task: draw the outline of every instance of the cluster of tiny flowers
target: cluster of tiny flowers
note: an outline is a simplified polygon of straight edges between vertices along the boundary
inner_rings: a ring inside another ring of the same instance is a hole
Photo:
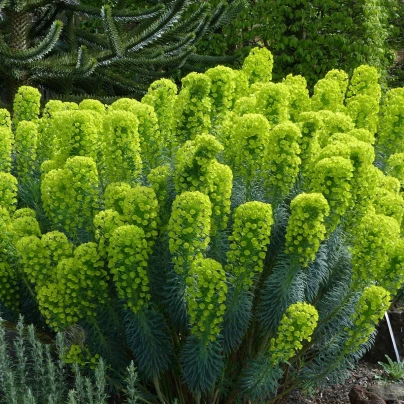
[[[106,209],[106,210],[99,212],[94,218],[95,238],[98,243],[98,247],[101,258],[106,258],[107,250],[111,236],[114,230],[124,224],[122,217],[119,213],[111,209]]]
[[[107,183],[124,181],[130,183],[135,182],[139,176],[142,170],[142,162],[140,152],[140,143],[138,129],[138,120],[132,113],[121,110],[111,111],[105,116],[103,133],[101,141],[104,174]]]
[[[322,122],[322,124],[318,132],[318,139],[319,143],[322,148],[327,146],[332,135],[336,133],[346,133],[355,128],[351,118],[345,114],[340,112],[334,112],[326,110],[323,110],[316,113]]]
[[[288,307],[282,318],[277,330],[277,337],[271,339],[270,343],[269,352],[271,356],[271,362],[274,364],[287,361],[291,358],[303,347],[302,342],[305,341],[311,342],[311,337],[317,325],[319,316],[315,307],[304,302],[299,302]]]
[[[68,258],[60,260],[56,270],[57,274],[56,276],[57,282],[53,283],[47,283],[38,290],[38,301],[40,310],[47,320],[49,324],[55,331],[64,329],[68,326],[76,323],[83,318],[93,318],[96,316],[97,308],[105,303],[108,297],[107,288],[107,284],[108,276],[103,267],[104,263],[99,256],[96,243],[85,243],[76,248],[73,258]]]
[[[108,248],[108,265],[113,276],[113,280],[118,292],[119,298],[124,300],[128,307],[135,313],[139,311],[150,300],[149,285],[149,281],[147,275],[147,262],[148,258],[147,249],[147,243],[144,232],[141,228],[133,225],[125,225],[115,229],[112,234],[109,240],[110,244]]]
[[[335,80],[338,84],[339,88],[339,92],[341,103],[342,105],[343,103],[346,95],[347,87],[348,89],[349,78],[348,74],[343,70],[333,69],[328,72],[325,76],[326,79],[330,79]]]
[[[273,223],[272,210],[271,205],[257,201],[253,201],[241,205],[235,209],[233,217],[233,230],[232,234],[229,238],[230,244],[230,249],[227,254],[227,265],[226,270],[234,276],[231,280],[235,284],[248,290],[253,286],[254,280],[254,276],[262,272],[271,234],[271,227]]]
[[[210,93],[210,97],[212,101],[212,109],[211,114],[212,118],[217,118],[233,106],[236,84],[234,80],[234,74],[231,68],[223,66],[218,66],[207,70],[205,74],[210,78],[211,82]]]
[[[400,234],[400,227],[395,219],[382,215],[377,215],[373,213],[369,213],[362,218],[357,228],[350,230],[353,235],[352,260],[352,279],[354,287],[360,288],[361,285],[368,284],[374,280],[382,281],[385,272],[388,265],[389,255],[392,250],[394,245]]]
[[[173,254],[173,260],[176,272],[181,274],[189,272],[189,266],[194,257],[202,253],[207,247],[210,241],[209,237],[211,226],[211,214],[212,212],[211,203],[207,195],[197,192],[185,192],[177,196],[173,203],[171,216],[168,224],[169,245],[170,253]]]
[[[0,172],[0,206],[1,206],[9,210],[9,212],[14,212],[17,201],[17,179],[12,175],[7,172]]]
[[[270,131],[268,143],[269,146],[264,157],[263,170],[265,174],[265,184],[267,192],[271,194],[279,194],[283,196],[287,195],[294,184],[297,178],[299,171],[299,166],[301,162],[300,156],[300,149],[299,142],[301,137],[301,133],[298,127],[294,124],[290,122],[286,122],[276,126]]]
[[[313,193],[309,194],[303,193],[293,199],[290,205],[291,213],[287,227],[286,236],[286,251],[290,254],[296,256],[303,267],[308,265],[315,257],[315,255],[320,246],[320,242],[324,240],[326,232],[325,224],[325,219],[329,214],[329,207],[327,201],[321,193]]]
[[[399,180],[402,187],[404,187],[404,153],[395,153],[390,156],[387,161],[387,170],[386,168],[387,173],[395,177]]]
[[[265,116],[271,125],[276,125],[284,122],[289,119],[289,91],[287,86],[281,82],[276,84],[271,82],[269,83],[265,83],[259,86],[259,89],[254,93],[257,100],[256,107],[256,111]]]
[[[329,224],[329,231],[333,231],[340,222],[346,211],[350,207],[352,198],[351,195],[351,185],[353,174],[353,167],[351,161],[342,157],[331,157],[320,160],[315,166],[313,170],[313,175],[310,189],[314,192],[322,193],[329,205],[330,209],[330,215],[328,220]]]
[[[52,127],[49,129],[54,131],[55,137],[53,147],[54,149],[52,158],[56,163],[58,167],[62,166],[70,156],[85,156],[93,158],[94,162],[98,160],[98,140],[99,130],[97,127],[96,120],[91,111],[77,110],[71,111],[63,111],[55,113],[52,120]]]
[[[37,168],[37,154],[38,126],[36,122],[30,121],[23,121],[18,124],[15,135],[16,168],[19,179],[23,181],[28,180],[35,172]]]
[[[125,198],[127,194],[131,189],[131,186],[125,182],[114,182],[109,184],[108,184],[105,190],[104,195],[105,208],[114,210],[123,216],[123,206]]]
[[[249,95],[249,79],[246,73],[242,70],[234,70],[233,72],[233,76],[235,84],[235,96],[234,100],[236,100]]]
[[[241,116],[246,114],[253,113],[256,111],[256,97],[252,95],[248,96],[242,97],[236,100],[233,109],[232,113],[233,111],[237,116]]]
[[[16,248],[18,255],[21,267],[31,283],[38,289],[50,282],[56,282],[57,280],[55,269],[60,261],[66,258],[70,258],[73,252],[72,247],[66,236],[60,232],[55,231],[45,234],[40,238],[34,235],[21,238],[16,244]]]
[[[52,170],[44,176],[41,186],[41,192],[44,210],[47,216],[56,228],[63,229],[75,238],[79,229],[83,229],[91,232],[93,216],[99,207],[98,192],[98,174],[95,162],[90,157],[84,157],[78,156],[67,159],[63,169]]]
[[[390,190],[385,184],[380,184],[382,186],[378,187],[376,196],[373,202],[373,206],[375,209],[376,214],[380,214],[394,218],[398,223],[401,227],[404,214],[404,201],[403,197],[398,193],[400,192]]]
[[[369,96],[373,98],[379,103],[381,98],[381,88],[379,84],[379,79],[380,75],[375,67],[366,65],[362,65],[354,70],[346,95],[348,99],[352,97],[360,95],[364,95]]]
[[[258,82],[267,82],[272,79],[273,59],[273,55],[269,50],[265,48],[256,48],[252,49],[249,55],[245,59],[243,63],[242,72],[246,74],[251,84]]]
[[[158,234],[157,227],[158,214],[159,210],[158,202],[155,191],[151,187],[137,186],[127,192],[123,205],[123,211],[125,220],[129,224],[137,226],[143,229],[145,237],[147,241],[149,254],[151,253],[155,240]]]
[[[193,261],[188,275],[186,279],[186,298],[191,327],[191,333],[198,336],[201,340],[210,341],[215,341],[220,331],[221,326],[226,308],[225,304],[227,291],[226,275],[220,263],[212,259],[199,258]]]
[[[9,255],[12,244],[12,222],[9,211],[4,207],[0,206],[0,260],[6,260]]]
[[[211,229],[213,235],[218,231],[226,229],[230,212],[231,202],[231,196],[233,184],[233,173],[229,166],[221,164],[214,160],[209,167],[208,176],[210,184],[208,195],[212,204],[212,220]]]
[[[369,130],[362,128],[355,128],[357,129],[353,129],[346,134],[355,138],[360,141],[371,144],[372,146],[375,142],[375,137],[373,133],[369,132]]]
[[[0,109],[0,128],[6,128],[11,129],[11,119],[10,112],[6,109],[2,108],[4,109]]]
[[[225,159],[231,166],[235,174],[240,176],[246,181],[251,181],[256,172],[262,169],[264,158],[268,144],[268,140],[270,135],[270,126],[266,118],[260,114],[246,114],[235,118],[233,122],[232,132],[228,146],[224,151]]]
[[[359,95],[349,99],[347,102],[347,113],[351,118],[354,123],[356,128],[361,129],[366,129],[372,134],[376,133],[378,126],[379,116],[378,118],[379,108],[379,102],[372,97],[365,95]]]
[[[32,87],[26,86],[21,86],[18,90],[16,95],[15,95],[13,107],[13,121],[17,126],[19,122],[24,120],[29,121],[37,120],[39,115],[40,109],[40,103],[41,95],[38,89]]]
[[[164,231],[168,223],[170,212],[169,202],[170,190],[170,184],[172,180],[172,171],[169,165],[162,165],[151,170],[147,177],[148,182],[152,188],[155,192],[158,201],[159,213],[158,217],[160,229],[160,234]]]
[[[1,260],[0,263],[0,300],[1,304],[8,308],[17,312],[18,308],[19,296],[19,282],[20,278],[18,272],[14,269],[12,265],[6,261]]]
[[[399,239],[395,244],[390,252],[389,263],[387,267],[382,280],[378,283],[383,287],[393,296],[395,296],[404,283],[404,239]]]
[[[146,95],[142,98],[142,103],[152,106],[157,116],[159,126],[163,140],[163,145],[170,145],[171,142],[174,136],[175,125],[174,112],[178,89],[174,82],[168,79],[160,79],[151,84]]]
[[[177,143],[181,144],[188,140],[192,140],[198,135],[208,132],[211,126],[211,122],[210,118],[212,105],[209,95],[210,93],[211,81],[207,75],[198,73],[191,73],[182,79],[183,87],[177,98],[176,107],[176,131]]]
[[[134,100],[122,98],[111,105],[111,110],[123,110],[131,113],[138,119],[138,130],[142,161],[150,168],[156,167],[160,162],[163,139],[159,128],[157,116],[152,106]]]
[[[390,307],[390,293],[380,286],[372,285],[365,288],[355,307],[355,311],[351,318],[353,325],[352,327],[345,327],[349,335],[345,343],[345,352],[355,352],[360,346],[368,341],[369,337],[375,329],[376,325]]]
[[[208,177],[208,170],[215,157],[224,147],[218,142],[214,136],[210,135],[197,135],[194,140],[187,141],[177,152],[174,179],[175,188],[178,194],[184,191],[193,191],[208,192],[210,185],[210,181]]]
[[[40,236],[41,233],[38,221],[32,217],[28,216],[26,217],[20,217],[13,220],[12,224],[14,243],[23,237],[30,236]]]
[[[287,88],[289,93],[289,108],[290,120],[293,122],[298,122],[301,114],[306,112],[310,110],[311,104],[306,80],[303,76],[299,75],[294,76],[290,73],[283,81]]]
[[[312,110],[315,111],[327,110],[335,112],[343,111],[344,107],[343,103],[344,99],[344,96],[341,97],[341,93],[340,86],[337,80],[332,79],[328,78],[323,78],[316,83],[314,87],[314,93],[311,99],[312,103],[311,104]]]
[[[11,156],[14,138],[11,129],[7,127],[0,126],[0,171],[5,172],[9,172],[11,169]]]
[[[84,110],[94,111],[101,115],[104,115],[106,110],[105,105],[101,102],[97,100],[91,99],[85,99],[81,101],[79,105],[79,109]]]

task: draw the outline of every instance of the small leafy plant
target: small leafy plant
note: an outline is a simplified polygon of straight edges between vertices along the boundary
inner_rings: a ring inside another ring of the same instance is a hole
[[[388,355],[385,355],[387,359],[388,363],[382,362],[377,362],[382,366],[383,370],[387,373],[388,378],[395,381],[399,381],[403,379],[404,377],[404,361],[400,361],[396,362],[391,359]]]

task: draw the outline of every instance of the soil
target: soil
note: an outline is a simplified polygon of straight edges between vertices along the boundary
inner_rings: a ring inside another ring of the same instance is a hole
[[[348,395],[351,389],[355,385],[366,387],[379,383],[381,379],[387,378],[380,365],[363,362],[359,362],[359,363],[348,379],[342,384],[329,387],[329,388],[314,392],[312,396],[302,396],[299,391],[294,391],[288,399],[287,404],[349,404],[350,402]],[[395,404],[404,404],[404,401],[396,401]],[[391,400],[390,403],[394,403]]]

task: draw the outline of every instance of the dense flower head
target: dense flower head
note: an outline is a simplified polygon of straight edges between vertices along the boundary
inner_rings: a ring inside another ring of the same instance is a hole
[[[107,253],[107,248],[109,245],[109,241],[114,230],[119,227],[125,224],[120,214],[114,210],[110,209],[106,209],[106,210],[99,212],[94,218],[95,238],[98,243],[98,247],[101,257],[105,258]]]
[[[0,126],[0,171],[7,172],[11,171],[11,157],[12,149],[14,141],[14,137],[12,132],[10,128],[6,127]]]
[[[151,187],[137,186],[127,191],[123,203],[123,211],[124,217],[127,223],[140,227],[144,232],[144,237],[147,239],[149,254],[151,251],[158,233],[157,229],[158,209],[158,202],[155,191]]]
[[[233,275],[232,282],[248,290],[253,286],[255,276],[263,271],[264,263],[270,239],[271,227],[273,223],[272,210],[271,205],[262,202],[252,201],[239,206],[235,210],[233,216],[233,232],[229,238],[230,244],[230,248],[227,254],[227,265],[226,270]]]
[[[212,118],[217,118],[228,109],[232,107],[235,94],[235,90],[236,84],[234,80],[234,72],[231,68],[223,66],[218,66],[209,69],[204,73],[211,79],[210,96],[212,103]]]
[[[37,152],[38,130],[38,126],[36,122],[30,121],[21,121],[18,125],[15,134],[15,147],[17,171],[18,176],[22,181],[29,179],[35,172],[37,168]]]
[[[0,304],[18,313],[19,291],[19,274],[11,264],[5,261],[0,261]]]
[[[255,93],[255,96],[257,100],[256,105],[256,111],[264,115],[268,120],[271,125],[276,125],[284,122],[289,119],[289,90],[287,85],[283,83],[274,83],[270,82],[261,85]]]
[[[277,336],[271,339],[270,343],[269,352],[271,356],[271,363],[276,364],[282,362],[286,362],[296,354],[303,347],[302,343],[306,341],[310,342],[313,333],[316,327],[319,318],[318,313],[315,307],[305,302],[299,302],[289,306],[282,317],[282,318],[277,330]]]
[[[14,98],[13,111],[14,112],[13,119],[14,123],[17,125],[19,122],[24,120],[29,121],[37,120],[39,115],[40,109],[40,105],[41,95],[38,89],[32,87],[26,86],[21,86],[18,90]]]
[[[35,218],[27,216],[29,217],[21,217],[13,220],[12,224],[14,243],[21,238],[27,236],[41,236],[41,231],[38,222]]]
[[[380,102],[381,94],[381,88],[378,82],[380,75],[375,67],[366,65],[361,65],[354,70],[352,77],[350,81],[347,93],[347,98],[349,98],[360,95],[366,95],[371,97],[375,99],[378,104]]]
[[[130,184],[123,182],[113,182],[108,184],[104,192],[104,196],[105,208],[114,210],[123,216],[123,204],[126,196],[128,192],[131,188]]]
[[[344,95],[341,90],[340,84],[337,80],[330,78],[323,78],[316,83],[314,87],[314,93],[311,99],[311,106],[314,111],[328,110],[334,112],[344,111]]]
[[[395,296],[404,283],[404,240],[400,238],[394,245],[390,251],[389,256],[389,262],[383,275],[383,279],[381,285],[393,296]]]
[[[272,78],[273,60],[273,55],[268,49],[264,47],[265,48],[253,48],[245,59],[243,63],[242,71],[246,74],[251,84],[258,82],[269,82]]]
[[[202,339],[206,338],[206,342],[211,341],[215,341],[220,331],[226,307],[225,303],[227,291],[226,275],[220,263],[212,259],[206,258],[198,258],[192,262],[191,267],[186,279],[186,298],[191,327],[191,333]]]
[[[134,115],[138,122],[137,128],[140,142],[141,156],[143,163],[150,168],[154,168],[160,163],[163,144],[163,140],[158,123],[158,119],[153,107],[144,103],[142,103],[136,100],[122,98],[111,105],[111,110],[116,111],[121,110],[126,111]]]
[[[117,228],[113,231],[109,240],[108,253],[108,265],[112,275],[114,283],[117,289],[119,298],[124,300],[127,306],[135,313],[140,310],[150,300],[149,286],[149,282],[147,274],[147,262],[148,258],[147,247],[147,241],[143,230],[139,227],[132,225],[125,225]]]
[[[351,318],[353,326],[349,328],[347,326],[348,337],[345,343],[345,352],[355,352],[362,344],[366,343],[379,321],[384,315],[389,308],[390,304],[390,293],[382,287],[374,285],[370,285],[364,289],[364,290],[356,305],[355,311]]]
[[[359,95],[349,99],[347,102],[347,113],[351,118],[354,123],[356,128],[367,129],[370,133],[374,134],[377,130],[379,117],[378,118],[379,106],[379,102],[372,97],[365,95]]]
[[[300,114],[309,111],[311,107],[311,102],[308,91],[306,79],[300,75],[295,75],[289,74],[283,81],[287,88],[289,92],[289,106],[290,120],[293,122],[298,122]]]
[[[108,298],[107,285],[108,276],[104,268],[104,264],[99,256],[96,243],[85,243],[77,247],[72,258],[61,259],[58,264],[56,269],[57,275],[57,283],[47,283],[38,289],[38,301],[40,310],[49,324],[55,331],[64,329],[68,326],[76,323],[81,319],[95,317],[98,307],[104,304]]]
[[[85,99],[81,101],[79,105],[79,109],[84,110],[89,110],[97,112],[101,115],[105,114],[106,108],[105,110],[105,105],[101,102],[97,100],[91,99]]]
[[[211,118],[210,120],[212,105],[209,95],[211,86],[211,81],[207,75],[198,73],[191,73],[182,79],[183,87],[178,96],[175,109],[175,114],[176,136],[175,143],[181,144],[188,140],[192,140],[198,135],[208,132],[211,126]]]
[[[395,153],[390,156],[387,161],[387,165],[386,172],[395,177],[400,181],[401,187],[404,187],[404,153]]]
[[[404,211],[404,200],[402,196],[398,193],[391,190],[386,186],[378,187],[376,195],[374,199],[373,204],[376,214],[380,214],[394,218],[401,227],[403,223]]]
[[[325,147],[328,143],[331,136],[336,133],[346,133],[353,129],[354,129],[354,124],[349,116],[343,113],[339,112],[334,112],[326,110],[322,110],[317,113],[322,122],[321,128],[318,133],[319,137],[319,143],[321,147]]]
[[[29,217],[36,218],[36,211],[30,208],[22,208],[16,210],[13,215],[13,219],[17,219],[25,217]]]
[[[356,138],[357,140],[368,143],[373,145],[375,142],[375,137],[373,133],[369,132],[369,130],[362,128],[356,128],[351,130],[346,134],[348,135]]]
[[[352,278],[354,287],[359,288],[376,280],[383,286],[383,273],[385,272],[388,261],[389,254],[400,234],[400,228],[398,223],[394,218],[379,214],[368,212],[361,220],[358,226],[350,231],[353,233],[352,262]]]
[[[238,99],[242,97],[245,97],[249,95],[249,79],[246,73],[242,70],[233,70],[233,74],[235,85],[235,96],[234,100],[236,101]]]
[[[3,108],[1,108],[0,111],[0,127],[5,128],[11,129],[11,118],[10,113],[7,109]]]
[[[311,185],[311,190],[322,194],[326,199],[330,207],[330,215],[328,219],[329,225],[329,230],[332,231],[336,228],[347,209],[350,207],[352,198],[351,193],[351,187],[353,175],[353,166],[350,160],[342,157],[331,157],[320,160],[314,167]]]
[[[254,113],[256,110],[256,97],[254,96],[247,96],[239,98],[234,102],[233,112],[239,116],[246,114]]]
[[[12,222],[9,211],[4,207],[0,206],[0,259],[5,261],[9,254],[12,244]]]
[[[347,73],[343,70],[339,69],[332,69],[326,73],[325,78],[328,79],[334,80],[338,83],[340,90],[340,94],[342,102],[344,100],[349,82],[349,77]]]
[[[268,142],[268,147],[264,159],[263,168],[266,191],[270,194],[279,194],[286,197],[296,180],[299,172],[299,167],[301,163],[299,142],[302,135],[297,125],[290,122],[286,122],[276,126],[270,130]]]
[[[211,228],[211,218],[212,210],[211,203],[208,196],[197,191],[193,192],[184,192],[176,197],[173,203],[171,216],[168,224],[169,246],[170,251],[173,256],[173,260],[176,272],[180,274],[187,273],[189,269],[190,262],[192,262],[195,256],[200,255],[207,247],[210,240],[209,236]]]
[[[55,135],[53,146],[53,154],[52,159],[56,162],[58,166],[62,166],[70,156],[83,156],[90,157],[97,161],[98,157],[98,141],[99,131],[97,125],[97,121],[94,116],[90,111],[80,110],[74,110],[72,111],[62,111],[54,114],[52,120],[52,125],[50,130],[54,131]]]
[[[132,113],[122,110],[111,110],[104,119],[104,127],[101,142],[103,169],[103,174],[107,183],[124,181],[130,183],[136,182],[142,171],[142,160],[140,154],[140,142],[138,130],[138,120]]]
[[[17,179],[12,175],[7,172],[0,172],[0,206],[1,206],[7,209],[12,213],[15,209],[17,201]]]
[[[302,193],[295,197],[290,204],[291,213],[287,227],[286,238],[286,251],[290,254],[296,257],[300,264],[304,267],[314,260],[316,253],[320,246],[320,242],[324,240],[326,232],[325,224],[325,220],[329,213],[330,208],[327,201],[321,193]]]

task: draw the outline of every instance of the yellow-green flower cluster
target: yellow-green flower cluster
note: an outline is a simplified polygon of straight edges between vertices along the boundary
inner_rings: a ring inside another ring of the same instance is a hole
[[[241,116],[245,114],[247,114],[254,113],[256,109],[256,101],[257,101],[255,96],[246,96],[240,98],[236,100],[234,104],[233,111],[236,115]]]
[[[125,198],[127,194],[131,189],[131,187],[128,183],[124,182],[114,182],[109,184],[108,184],[105,190],[104,194],[105,208],[114,210],[123,216],[123,206]]]
[[[289,74],[283,81],[287,88],[289,92],[289,106],[290,120],[295,123],[299,121],[300,114],[310,110],[311,106],[311,102],[308,91],[306,79],[300,75],[293,76],[292,74]]]
[[[288,307],[283,316],[277,330],[277,337],[271,339],[270,343],[269,352],[271,356],[271,361],[274,365],[279,363],[288,361],[291,358],[303,347],[302,342],[306,341],[310,342],[313,333],[317,325],[319,317],[315,307],[305,302],[298,302]]]
[[[363,217],[358,226],[350,230],[353,236],[352,259],[352,279],[354,288],[359,288],[363,285],[368,284],[375,280],[382,280],[388,263],[389,254],[392,250],[394,245],[400,234],[400,227],[396,220],[390,217],[383,215],[370,212]]]
[[[209,69],[204,73],[211,79],[210,96],[212,103],[212,107],[211,114],[212,120],[217,119],[222,114],[232,107],[235,94],[235,90],[236,84],[234,80],[234,74],[231,68],[223,66],[218,66]]]
[[[211,233],[214,234],[218,231],[226,229],[230,212],[232,187],[233,187],[233,173],[229,166],[221,164],[215,160],[209,165],[208,177],[210,181],[210,187],[208,195],[212,204],[212,214]]]
[[[378,101],[374,98],[366,95],[359,95],[348,99],[347,104],[347,113],[351,118],[354,123],[356,128],[360,128],[367,129],[370,133],[375,134],[377,130],[379,118],[378,116],[379,110],[379,105]]]
[[[109,241],[114,230],[119,227],[125,224],[123,220],[121,215],[117,212],[111,209],[106,209],[106,210],[99,212],[94,218],[95,238],[99,245],[98,246],[99,252],[101,257],[105,258],[107,253],[107,249],[109,245]]]
[[[13,120],[16,126],[21,121],[25,120],[28,121],[32,121],[37,120],[39,115],[40,109],[40,103],[41,95],[38,89],[32,87],[26,86],[21,86],[18,90],[15,96],[13,106]]]
[[[188,273],[190,267],[190,263],[207,248],[210,240],[209,236],[211,227],[211,218],[212,210],[211,203],[207,195],[197,192],[184,192],[176,197],[173,203],[171,216],[168,224],[169,246],[170,252],[173,256],[173,260],[175,269],[178,274]]]
[[[0,205],[0,261],[6,261],[9,255],[12,244],[12,223],[10,215],[8,210]]]
[[[346,134],[353,137],[354,137],[358,140],[363,142],[368,143],[373,145],[375,142],[375,138],[374,134],[363,128],[358,128],[360,129],[353,129]]]
[[[6,128],[11,129],[11,117],[9,111],[6,109],[2,108],[1,110],[0,108],[0,128]]]
[[[0,172],[0,206],[7,209],[10,212],[14,212],[16,206],[17,200],[17,180],[14,176],[7,172]]]
[[[236,100],[240,98],[245,97],[249,95],[249,79],[246,73],[242,70],[235,70],[234,69],[233,74],[235,85],[235,96],[234,100]]]
[[[326,199],[330,208],[330,215],[328,219],[328,229],[331,233],[337,227],[346,211],[350,206],[352,201],[351,186],[353,175],[353,166],[350,160],[342,157],[331,157],[320,160],[315,166],[312,173],[311,190],[322,194]]]
[[[360,95],[364,95],[372,97],[379,104],[381,97],[381,88],[379,84],[379,79],[380,75],[375,67],[367,65],[361,65],[354,70],[348,89],[347,94],[347,99],[356,96]]]
[[[56,270],[56,276],[57,282],[47,284],[38,289],[38,298],[39,308],[49,324],[55,331],[64,329],[68,326],[76,323],[83,318],[92,318],[96,316],[97,308],[105,303],[108,297],[107,288],[107,284],[108,276],[103,267],[104,263],[99,256],[96,243],[85,243],[76,248],[73,258],[68,258],[60,260]]]
[[[300,148],[299,143],[302,135],[298,127],[294,124],[290,122],[286,122],[273,127],[269,134],[268,147],[264,157],[263,170],[266,189],[268,193],[282,196],[286,196],[294,184],[297,178],[301,161],[300,156]]]
[[[383,279],[380,279],[378,283],[385,289],[393,296],[395,296],[404,283],[404,239],[399,239],[394,245],[390,253],[389,259],[389,263],[384,274],[383,275]]]
[[[223,150],[223,146],[211,135],[197,135],[194,140],[188,141],[177,151],[174,178],[175,187],[178,194],[184,191],[200,191],[205,193],[208,191],[210,183],[207,174],[210,165],[219,151]]]
[[[151,187],[137,186],[127,191],[123,204],[123,211],[125,220],[129,224],[139,226],[144,232],[144,236],[147,241],[148,249],[148,253],[151,253],[156,238],[158,234],[157,227],[157,222],[159,209],[158,202],[155,191]]]
[[[313,111],[317,111],[326,110],[334,112],[344,111],[344,94],[342,94],[340,85],[338,81],[333,79],[327,78],[323,78],[316,83],[314,87],[314,93],[311,99],[311,104]]]
[[[343,70],[333,69],[328,72],[325,76],[326,80],[327,79],[335,80],[338,83],[340,90],[341,103],[343,103],[345,98],[346,93],[349,81],[349,77],[347,73]]]
[[[207,343],[210,341],[215,341],[220,331],[226,307],[225,303],[227,291],[226,275],[220,263],[212,259],[198,258],[192,264],[186,280],[186,298],[191,327],[191,333]]]
[[[389,308],[390,304],[390,293],[383,288],[375,285],[372,285],[365,288],[355,307],[355,311],[351,318],[353,325],[354,326],[345,328],[349,335],[345,343],[345,352],[347,353],[356,351],[362,344],[366,343],[379,321],[384,315]]]
[[[90,157],[97,161],[98,157],[98,130],[96,120],[94,116],[90,111],[78,110],[72,111],[62,111],[54,114],[52,120],[52,126],[50,130],[53,130],[55,134],[52,159],[56,162],[59,167],[63,165],[70,156],[83,156]]]
[[[177,97],[176,110],[176,143],[180,145],[188,140],[192,140],[198,135],[208,132],[211,126],[211,122],[210,118],[212,106],[210,96],[211,81],[207,75],[198,73],[191,73],[182,79],[182,89]]]
[[[387,167],[386,169],[387,173],[395,177],[400,181],[401,187],[403,187],[404,189],[404,153],[395,153],[390,156],[387,161]]]
[[[141,157],[144,163],[147,163],[149,168],[154,168],[160,163],[163,144],[163,139],[160,130],[159,131],[158,119],[153,107],[135,100],[122,98],[110,105],[112,110],[121,110],[130,112],[138,119],[138,130],[141,153]]]
[[[28,179],[33,175],[37,168],[37,156],[38,126],[36,122],[30,121],[21,121],[18,125],[15,134],[15,144],[16,160],[17,172],[19,179],[23,181]]]
[[[103,158],[104,174],[107,183],[124,181],[130,183],[136,182],[142,170],[142,162],[140,154],[140,143],[138,129],[138,120],[134,115],[126,111],[118,110],[116,111],[110,111],[104,120],[104,127],[101,142]]]
[[[151,170],[147,178],[148,182],[152,188],[155,192],[158,202],[159,212],[158,219],[159,223],[160,233],[164,232],[168,223],[169,219],[170,212],[169,199],[170,184],[173,173],[169,165],[162,165]]]
[[[29,208],[22,208],[17,210],[16,210],[13,215],[13,219],[17,219],[25,217],[29,217],[36,218],[36,213],[33,209]]]
[[[326,110],[322,110],[317,113],[322,122],[321,128],[318,133],[319,137],[319,143],[322,148],[326,146],[329,142],[331,136],[336,133],[346,133],[353,129],[354,129],[354,124],[349,116],[343,113],[339,112],[334,113],[334,112]]]
[[[264,47],[265,48],[255,48],[251,50],[249,54],[245,59],[243,63],[242,71],[245,73],[249,80],[250,84],[253,84],[257,82],[267,82],[272,79],[273,59],[273,55],[268,49]]]
[[[233,230],[232,234],[229,238],[230,244],[230,248],[227,254],[227,265],[226,270],[234,276],[232,280],[238,287],[242,287],[247,290],[253,286],[255,276],[263,271],[264,263],[270,239],[271,227],[273,223],[272,210],[271,205],[262,202],[252,201],[239,206],[235,209],[233,217]]]
[[[57,282],[57,277],[56,268],[59,262],[64,259],[72,257],[72,246],[65,235],[60,232],[56,231],[47,233],[40,238],[34,235],[23,237],[16,243],[16,249],[18,254],[20,266],[27,276],[29,281],[34,285],[37,290],[48,283]]]
[[[91,232],[94,213],[99,209],[98,186],[98,174],[95,162],[91,158],[87,157],[76,156],[68,159],[65,164],[63,169],[52,170],[44,176],[41,186],[41,192],[44,210],[47,216],[56,228],[64,230],[73,237],[77,237],[77,232],[81,229]]]
[[[391,190],[386,186],[381,186],[377,188],[376,198],[374,198],[373,205],[375,209],[376,214],[380,214],[394,218],[401,227],[403,223],[404,211],[404,200],[402,196],[398,193]]]
[[[163,143],[163,147],[167,147],[169,149],[167,154],[171,156],[171,142],[174,136],[175,128],[175,118],[174,109],[178,90],[176,84],[172,81],[168,79],[160,79],[151,84],[146,95],[142,98],[142,103],[149,105],[154,108],[158,120],[158,124],[161,132]]]
[[[19,294],[19,275],[12,266],[8,262],[4,261],[0,261],[0,303],[9,309],[17,311],[18,310]]]
[[[247,114],[234,118],[232,132],[227,147],[224,152],[226,161],[230,164],[235,174],[240,176],[247,182],[252,180],[256,173],[262,170],[264,158],[266,153],[270,134],[270,126],[266,118],[260,114]]]
[[[275,84],[270,82],[261,85],[255,93],[255,96],[257,100],[256,105],[256,111],[264,115],[272,126],[285,122],[289,119],[289,96],[290,98],[288,87],[283,83],[279,83]]]
[[[319,193],[302,193],[295,197],[290,204],[291,213],[287,227],[286,236],[286,252],[296,257],[303,267],[307,266],[310,262],[314,260],[316,253],[320,246],[320,242],[324,240],[326,232],[325,223],[325,219],[329,214],[329,205],[323,195]]]
[[[7,172],[11,171],[11,156],[14,139],[13,133],[10,128],[6,127],[0,126],[0,171]]]
[[[113,276],[113,280],[117,289],[119,298],[124,300],[129,308],[135,313],[139,311],[150,300],[149,285],[149,281],[147,275],[147,263],[148,259],[147,246],[145,235],[142,229],[133,225],[126,225],[116,228],[112,233],[108,250],[108,265]]]
[[[100,116],[104,115],[106,110],[104,104],[97,100],[91,99],[85,99],[81,101],[79,105],[79,109],[84,110],[88,110],[97,112]]]
[[[17,218],[13,220],[12,224],[14,243],[23,237],[28,236],[40,236],[41,234],[40,228],[38,222],[35,218],[29,216],[27,217],[23,217]]]

